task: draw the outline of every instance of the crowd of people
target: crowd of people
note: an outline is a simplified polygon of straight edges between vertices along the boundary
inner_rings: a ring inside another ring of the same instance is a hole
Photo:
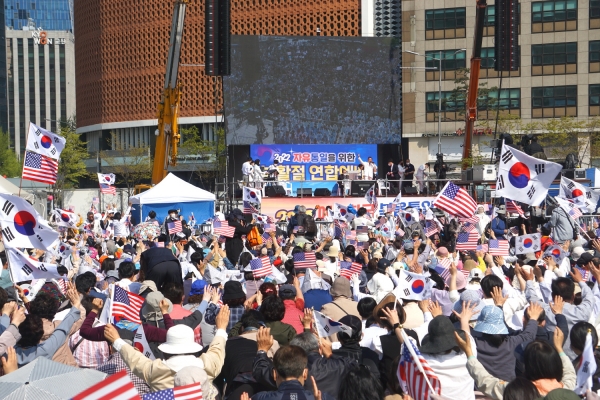
[[[214,217],[234,230],[224,237],[195,229],[174,209],[163,222],[152,211],[144,223],[156,225],[157,235],[140,237],[127,220],[128,209],[121,214],[114,207],[103,213],[90,212],[73,228],[63,230],[61,248],[54,252],[33,251],[31,258],[57,264],[61,277],[43,282],[13,282],[4,252],[0,253],[4,267],[0,280],[0,349],[3,375],[7,378],[40,357],[69,366],[95,370],[111,375],[125,370],[141,396],[194,383],[202,385],[202,399],[250,400],[335,399],[343,400],[500,399],[516,400],[593,398],[600,387],[600,370],[590,373],[591,381],[579,382],[592,363],[598,343],[597,325],[600,314],[600,241],[597,221],[575,235],[568,215],[555,211],[547,222],[533,207],[521,216],[508,213],[504,205],[481,204],[472,218],[456,218],[438,209],[404,210],[419,218],[398,218],[393,210],[379,217],[362,208],[348,210],[355,218],[340,220],[328,230],[320,230],[305,206],[299,206],[287,222],[268,227],[238,209]],[[402,273],[416,274],[431,282],[430,295],[419,299],[400,289]],[[139,298],[144,303],[135,318],[113,317],[116,302],[123,302],[124,295],[129,303]],[[541,246],[534,252],[516,251],[518,236],[539,232]],[[471,250],[457,250],[457,235],[466,231],[477,234],[477,242]],[[328,336],[319,333],[316,312],[343,330]],[[504,256],[492,255],[492,241],[508,239],[511,247]],[[416,356],[426,366],[427,386],[410,367]],[[173,234],[168,221],[180,221],[182,229]],[[253,243],[255,227],[261,235],[260,244]],[[259,274],[266,261],[269,272]],[[348,274],[348,264],[359,268]]]
[[[238,144],[254,144],[267,143],[268,133],[262,121],[273,121],[273,143],[297,143],[312,144],[335,143],[398,143],[401,128],[400,85],[399,69],[401,49],[397,41],[374,41],[369,38],[359,38],[328,42],[318,38],[294,40],[280,37],[272,37],[261,41],[255,46],[232,46],[232,65],[241,66],[228,77],[225,83],[226,97],[226,109],[231,117],[237,122],[229,127],[232,136],[237,136]],[[247,125],[256,126],[256,136],[251,138],[246,135],[249,130]],[[260,56],[244,53],[259,52]]]

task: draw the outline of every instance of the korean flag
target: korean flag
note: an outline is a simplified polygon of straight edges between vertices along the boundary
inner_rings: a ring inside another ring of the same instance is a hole
[[[43,250],[49,250],[52,244],[57,241],[59,235],[48,224],[27,201],[16,196],[5,194],[0,194],[0,223],[2,230],[3,242],[7,247],[28,248],[35,248]]]
[[[56,160],[60,159],[60,155],[66,144],[66,139],[56,134],[38,126],[30,122],[29,131],[27,139],[27,143],[26,150],[49,157]]]

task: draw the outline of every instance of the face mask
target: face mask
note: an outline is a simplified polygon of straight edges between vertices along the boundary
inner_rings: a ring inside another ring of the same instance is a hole
[[[176,214],[173,213],[171,214],[170,215],[171,218],[176,218]]]
[[[136,262],[135,265],[136,270],[139,270],[140,268],[140,263],[138,262]]]

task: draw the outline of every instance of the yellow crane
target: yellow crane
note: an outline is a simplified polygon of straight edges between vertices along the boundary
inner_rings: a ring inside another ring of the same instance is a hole
[[[173,14],[169,50],[166,68],[164,87],[160,101],[157,106],[158,125],[152,173],[152,185],[156,185],[166,177],[169,165],[173,166],[177,164],[178,147],[180,138],[178,122],[182,92],[181,84],[178,80],[178,72],[186,9],[189,0],[176,0]],[[138,185],[134,188],[136,194],[149,189],[151,185]]]

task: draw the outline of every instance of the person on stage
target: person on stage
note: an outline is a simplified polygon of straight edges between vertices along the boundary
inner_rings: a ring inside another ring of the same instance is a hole
[[[254,187],[258,189],[262,189],[263,183],[264,181],[262,168],[261,168],[259,158],[254,161],[253,173],[254,177]]]
[[[254,160],[250,157],[248,157],[246,162],[243,163],[242,168],[243,179],[244,183],[253,182],[254,180]]]
[[[274,163],[269,166],[267,171],[269,176],[269,180],[273,181],[277,181],[278,179],[279,172],[278,170],[279,162],[278,160],[274,160],[273,162]]]
[[[407,159],[405,163],[405,182],[403,182],[403,186],[406,190],[407,187],[412,187],[412,182],[414,177],[415,169],[414,165],[410,163],[410,159]]]
[[[396,182],[399,178],[398,169],[398,165],[394,163],[392,159],[389,159],[388,164],[388,170],[386,174],[386,177],[389,182],[390,180],[390,186],[394,188],[397,188],[397,184]]]
[[[364,169],[363,178],[365,180],[371,180],[375,179],[377,171],[377,167],[374,163],[372,157],[368,157],[368,158],[367,162],[365,162],[361,159],[360,154],[358,154],[358,158],[359,162],[363,165]]]
[[[401,160],[398,164],[397,169],[398,167],[398,174],[400,183],[399,186],[399,193],[401,192],[404,186],[405,172],[404,160]]]
[[[424,194],[425,190],[425,178],[428,177],[429,173],[429,163],[425,163],[425,164],[420,165],[415,174],[416,180],[418,184],[419,194]]]

